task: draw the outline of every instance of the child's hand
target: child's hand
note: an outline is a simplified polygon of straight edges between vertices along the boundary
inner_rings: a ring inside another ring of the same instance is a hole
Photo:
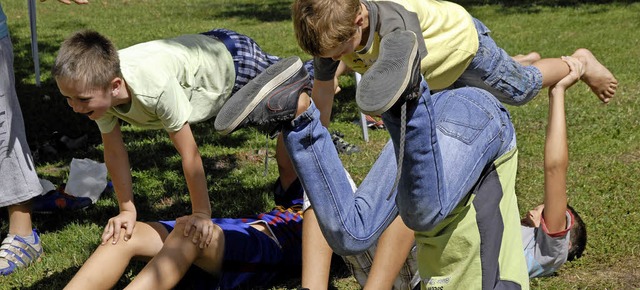
[[[121,232],[120,232],[123,227],[125,230],[123,240],[127,241],[131,238],[136,221],[136,211],[122,211],[116,216],[111,218],[106,226],[102,235],[102,242],[103,246],[108,240],[112,239],[112,244],[116,244],[120,237]]]
[[[570,87],[578,81],[585,71],[584,65],[577,59],[573,57],[569,56],[562,56],[562,60],[566,62],[570,69],[569,74],[562,79],[557,83],[549,88],[551,90],[560,90],[564,91]]]
[[[194,244],[198,244],[201,249],[209,246],[213,239],[213,231],[214,225],[210,217],[205,214],[201,213],[195,213],[178,219],[185,222],[184,236],[187,237],[195,230],[192,241]]]

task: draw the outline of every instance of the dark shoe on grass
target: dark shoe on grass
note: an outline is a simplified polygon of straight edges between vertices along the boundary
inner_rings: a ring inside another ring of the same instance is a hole
[[[360,152],[360,148],[355,145],[352,144],[343,139],[345,135],[338,131],[333,131],[331,134],[332,140],[336,148],[336,149],[339,154],[345,154],[349,155],[355,153]]]
[[[375,115],[380,115],[390,109],[397,103],[403,103],[408,100],[418,99],[421,79],[420,68],[420,58],[418,52],[418,45],[415,33],[411,31],[396,31],[387,35],[381,40],[380,47],[380,55],[378,59],[362,77],[358,86],[356,93],[356,101],[358,106],[364,114]]]
[[[262,73],[250,81],[233,95],[222,107],[215,120],[215,128],[223,134],[228,134],[241,127],[248,126],[254,126],[269,133],[281,122],[293,119],[297,110],[298,100],[301,93],[310,91],[311,87],[308,73],[298,57],[290,57],[281,60],[268,68]]]

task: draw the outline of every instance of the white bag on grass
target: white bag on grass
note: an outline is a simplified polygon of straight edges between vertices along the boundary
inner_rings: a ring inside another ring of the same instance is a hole
[[[70,165],[70,173],[65,188],[65,192],[77,197],[87,197],[91,199],[94,204],[97,201],[101,194],[105,189],[107,185],[107,169],[105,164],[89,159],[79,159],[73,158]]]

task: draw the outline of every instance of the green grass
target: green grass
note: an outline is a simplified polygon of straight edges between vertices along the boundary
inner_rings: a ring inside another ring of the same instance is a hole
[[[570,90],[567,100],[570,159],[568,192],[571,204],[578,210],[587,224],[589,233],[588,247],[582,259],[565,265],[556,276],[532,280],[531,287],[537,289],[624,289],[640,287],[640,260],[638,223],[639,219],[640,133],[638,68],[640,64],[640,4],[587,5],[559,8],[530,5],[510,7],[495,6],[467,6],[468,10],[492,29],[495,40],[511,54],[539,51],[543,57],[569,55],[578,47],[589,47],[614,73],[620,82],[617,96],[610,105],[602,106],[583,83]],[[40,176],[57,184],[65,182],[71,157],[102,160],[99,132],[93,123],[73,113],[58,92],[49,72],[60,42],[70,33],[81,28],[96,29],[109,37],[121,48],[143,41],[189,33],[196,33],[219,27],[230,28],[251,36],[268,52],[282,56],[297,55],[304,59],[310,59],[296,45],[290,20],[289,1],[261,0],[170,1],[166,0],[114,1],[93,1],[87,6],[65,6],[51,0],[37,4],[38,30],[43,85],[36,88],[30,49],[27,1],[3,1],[3,7],[8,17],[14,45],[16,81],[31,146],[34,150],[49,140],[55,130],[74,137],[87,133],[92,144],[86,150],[67,152],[54,156],[38,154],[37,163]],[[214,216],[235,216],[260,212],[272,206],[271,187],[277,176],[273,139],[268,142],[269,168],[264,177],[265,137],[253,130],[243,130],[228,136],[217,135],[209,122],[195,126],[195,134],[203,152]],[[0,278],[0,289],[61,289],[97,245],[102,226],[118,211],[114,195],[106,195],[86,211],[45,216],[34,215],[34,224],[41,232],[46,253],[41,262],[7,277]],[[131,160],[139,221],[175,217],[189,213],[189,200],[178,157],[165,133],[158,131],[140,131],[127,127],[124,133]],[[547,108],[547,100],[545,92],[523,107],[509,107],[517,131],[520,156],[517,188],[520,210],[524,212],[542,201],[542,157]],[[358,182],[362,179],[388,136],[385,131],[370,131],[371,142],[362,141],[359,127],[352,122],[358,115],[353,96],[353,78],[342,77],[343,92],[336,99],[332,127],[345,133],[346,139],[365,149],[361,153],[341,157]],[[342,273],[335,273],[333,284],[338,289],[358,289],[353,279]],[[133,277],[142,264],[135,263],[115,288],[121,288]],[[297,281],[287,281],[273,287],[278,289],[295,287]],[[0,232],[7,233],[7,222],[2,222]]]

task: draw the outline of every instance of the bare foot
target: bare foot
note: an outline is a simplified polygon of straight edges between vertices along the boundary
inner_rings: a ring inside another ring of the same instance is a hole
[[[608,103],[610,99],[614,96],[617,88],[618,82],[614,76],[605,66],[601,64],[589,50],[582,48],[576,50],[572,56],[577,58],[584,63],[585,71],[584,75],[580,79],[587,84],[598,98],[605,103]]]
[[[526,55],[519,54],[511,57],[513,59],[519,63],[524,66],[528,66],[537,61],[541,59],[541,55],[536,52],[532,52]]]

